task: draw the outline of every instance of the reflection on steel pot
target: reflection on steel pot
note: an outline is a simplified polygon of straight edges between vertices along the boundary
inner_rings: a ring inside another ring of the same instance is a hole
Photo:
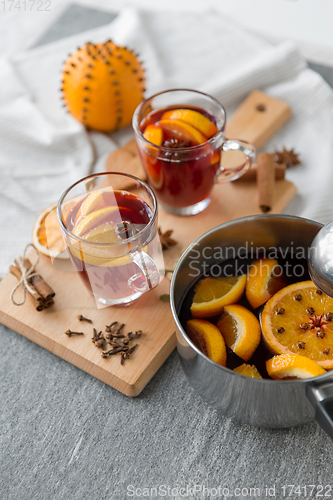
[[[191,385],[203,400],[224,414],[244,423],[271,428],[295,426],[309,422],[315,418],[333,439],[333,371],[311,379],[281,381],[250,378],[214,363],[195,346],[188,337],[181,324],[178,316],[184,295],[197,279],[196,275],[193,271],[193,258],[195,257],[196,269],[208,261],[210,266],[218,262],[213,259],[216,248],[225,249],[224,261],[228,259],[228,250],[244,252],[250,247],[278,248],[284,250],[291,247],[301,249],[308,255],[311,244],[322,225],[310,220],[290,216],[258,215],[234,220],[213,228],[194,242],[181,257],[173,274],[171,285],[170,299],[172,311],[177,327],[177,345],[183,369]]]

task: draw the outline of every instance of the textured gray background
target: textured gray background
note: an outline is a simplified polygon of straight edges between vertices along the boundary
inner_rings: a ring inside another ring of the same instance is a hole
[[[212,488],[227,487],[231,490],[229,498],[236,498],[233,492],[235,488],[260,488],[262,494],[258,498],[268,498],[264,488],[276,485],[275,498],[283,498],[281,487],[285,485],[325,485],[333,483],[332,451],[333,443],[316,424],[285,430],[266,430],[238,424],[219,415],[196,396],[185,379],[176,353],[173,353],[139,397],[130,399],[0,324],[0,500],[94,500],[131,498],[127,493],[127,486],[132,485],[136,488],[167,486],[171,488],[201,485]],[[78,31],[110,22],[114,16],[89,9],[72,6],[40,42],[45,43]],[[332,83],[333,70],[315,65],[315,69]],[[293,494],[288,498],[309,498],[302,489],[301,495]],[[164,497],[177,500],[182,497],[175,494]],[[198,494],[189,498],[214,498]],[[241,494],[238,498],[251,498]]]

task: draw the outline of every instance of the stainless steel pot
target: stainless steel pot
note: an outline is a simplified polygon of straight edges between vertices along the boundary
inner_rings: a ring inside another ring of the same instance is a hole
[[[170,299],[172,311],[177,327],[177,347],[183,369],[191,385],[203,400],[224,414],[244,423],[273,428],[294,426],[310,422],[315,418],[333,439],[333,371],[311,379],[282,381],[249,378],[217,364],[204,355],[190,340],[183,329],[178,316],[182,300],[186,292],[198,278],[198,273],[206,267],[218,262],[229,259],[231,250],[242,253],[257,247],[286,249],[292,246],[296,249],[301,248],[307,253],[314,238],[323,225],[310,220],[288,216],[265,215],[261,216],[251,216],[231,221],[216,227],[206,233],[194,242],[181,257],[173,274],[171,285]]]

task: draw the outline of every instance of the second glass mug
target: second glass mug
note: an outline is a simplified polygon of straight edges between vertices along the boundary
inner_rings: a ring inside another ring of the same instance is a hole
[[[156,287],[164,275],[164,264],[162,251],[157,229],[157,200],[149,186],[135,177],[128,174],[119,174],[110,172],[92,175],[82,179],[71,186],[63,193],[58,203],[57,216],[64,240],[73,265],[89,292],[95,297],[98,308],[113,305],[128,305],[134,302],[144,293]]]
[[[223,107],[216,99],[209,95],[198,91],[185,89],[171,89],[154,95],[140,104],[133,115],[133,127],[140,156],[148,177],[148,183],[154,190],[161,206],[167,211],[176,215],[193,215],[205,209],[210,204],[210,194],[215,183],[223,183],[237,179],[249,169],[255,159],[256,153],[254,146],[246,141],[233,139],[227,140],[225,135],[226,113]],[[156,145],[146,139],[143,134],[146,126],[158,122],[164,113],[171,110],[178,110],[182,108],[191,109],[200,112],[211,120],[217,128],[217,132],[205,142],[196,145],[172,147],[168,144]],[[245,154],[245,161],[237,167],[225,168],[221,166],[221,151],[237,151]]]

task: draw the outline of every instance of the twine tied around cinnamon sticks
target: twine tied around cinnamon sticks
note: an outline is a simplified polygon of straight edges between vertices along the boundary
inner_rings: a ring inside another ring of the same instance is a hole
[[[21,306],[26,302],[27,292],[33,300],[37,310],[40,311],[49,307],[54,303],[53,299],[55,293],[36,271],[35,268],[39,261],[39,253],[36,247],[30,242],[25,248],[22,258],[20,255],[15,261],[15,265],[10,265],[10,272],[19,280],[13,289],[10,296],[12,303],[17,306]],[[26,258],[26,254],[29,247],[33,248],[36,253],[36,259],[34,263],[31,263],[29,259]],[[23,293],[21,302],[19,302],[15,299],[15,295],[21,284],[22,286]]]

